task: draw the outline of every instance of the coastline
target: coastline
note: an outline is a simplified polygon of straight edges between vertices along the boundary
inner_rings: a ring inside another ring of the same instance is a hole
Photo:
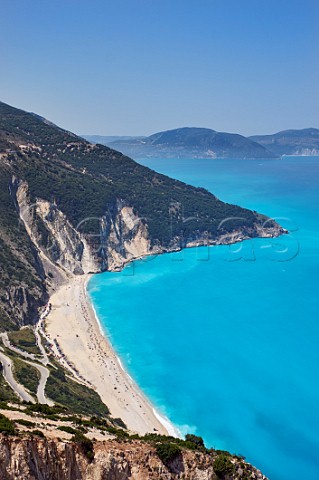
[[[100,272],[78,275],[68,274],[64,276],[64,283],[57,285],[57,290],[50,296],[49,303],[41,317],[38,325],[42,333],[46,338],[56,359],[69,371],[76,380],[94,389],[100,396],[109,409],[112,417],[122,419],[129,430],[138,434],[155,433],[177,437],[181,437],[181,433],[164,415],[157,411],[155,407],[124,368],[120,359],[116,354],[101,324],[87,291],[87,285],[92,275]],[[235,232],[230,236],[223,236],[217,241],[206,243],[199,242],[188,243],[187,248],[204,246],[225,245],[241,242],[251,237],[246,236],[239,232]],[[145,257],[178,251],[182,248],[173,248],[167,251],[161,250],[142,254],[126,260],[117,266],[113,266],[112,271],[120,271],[125,265]],[[275,237],[288,232],[280,227],[276,232],[273,228],[259,237]]]
[[[89,385],[96,390],[114,418],[121,418],[130,430],[142,435],[148,433],[158,433],[168,435],[179,436],[178,432],[172,424],[158,412],[127,372],[116,354],[103,330],[87,291],[87,285],[92,275],[88,274],[79,276],[72,276],[68,282],[59,287],[55,293],[50,297],[51,308],[45,320],[45,329],[47,338],[58,346],[61,356],[60,360],[75,366],[80,378],[84,378]]]

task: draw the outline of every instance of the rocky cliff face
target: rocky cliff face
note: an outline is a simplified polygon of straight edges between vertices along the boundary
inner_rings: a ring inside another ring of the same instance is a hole
[[[79,224],[77,228],[73,227],[67,217],[59,208],[58,204],[39,199],[32,203],[29,196],[27,183],[13,178],[13,182],[16,186],[14,199],[22,222],[32,242],[36,248],[43,265],[43,271],[54,273],[58,275],[93,273],[105,270],[117,270],[123,267],[128,261],[147,255],[160,252],[160,248],[152,247],[149,237],[148,227],[134,211],[133,208],[120,199],[116,200],[114,206],[105,212],[102,217],[94,219],[86,219],[87,222],[93,220],[98,223],[97,234],[87,235],[80,232],[85,222]]]
[[[13,438],[0,436],[0,476],[2,480],[112,480],[214,480],[220,478],[235,480],[245,478],[253,480],[268,480],[258,470],[238,458],[232,458],[235,472],[225,477],[218,477],[214,471],[214,456],[198,452],[183,451],[181,455],[166,466],[162,462],[152,447],[137,441],[126,443],[110,440],[94,443],[94,460],[89,460],[80,446],[76,444],[53,440],[38,439],[34,437],[26,438]]]
[[[59,273],[58,266],[66,274],[96,273],[105,270],[120,270],[128,262],[149,255],[178,250],[182,248],[204,245],[230,244],[254,237],[271,237],[280,235],[283,231],[279,225],[273,223],[263,226],[256,223],[250,228],[243,228],[227,233],[222,233],[213,239],[208,237],[204,234],[185,239],[178,236],[172,239],[171,244],[165,247],[152,244],[147,223],[135,213],[134,208],[121,199],[117,199],[112,207],[105,211],[104,215],[99,218],[87,219],[76,227],[72,226],[65,214],[60,210],[58,204],[39,199],[32,204],[28,194],[28,186],[26,182],[20,182],[16,190],[16,202],[20,217],[32,242],[36,246],[43,264],[43,270]],[[81,233],[82,227],[86,221],[93,221],[98,222],[98,233],[88,235]],[[46,234],[44,238],[43,228]]]
[[[84,237],[71,225],[65,214],[62,213],[55,202],[51,202],[38,198],[32,203],[30,199],[28,186],[27,182],[15,179],[15,183],[17,184],[15,200],[20,218],[32,242],[36,247],[44,269],[48,275],[48,272],[64,275],[68,273],[77,274],[87,273],[89,271],[96,271],[98,267],[92,256]]]

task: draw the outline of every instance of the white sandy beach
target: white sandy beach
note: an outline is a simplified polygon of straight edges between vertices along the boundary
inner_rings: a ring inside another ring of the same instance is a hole
[[[110,410],[112,416],[121,418],[130,430],[142,434],[149,432],[176,435],[174,428],[169,422],[161,418],[127,373],[123,369],[109,342],[101,332],[97,319],[86,292],[86,284],[89,279],[89,275],[72,277],[66,285],[62,285],[50,298],[52,308],[46,320],[46,331],[52,341],[56,339],[62,352],[72,364],[76,366],[79,373],[84,378],[94,387]]]

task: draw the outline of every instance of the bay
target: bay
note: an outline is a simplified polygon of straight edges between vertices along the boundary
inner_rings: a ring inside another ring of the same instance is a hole
[[[232,246],[204,247],[138,260],[119,273],[106,273],[92,277],[88,289],[93,303],[106,334],[126,368],[155,406],[173,422],[183,434],[190,432],[203,436],[207,446],[242,454],[272,480],[317,480],[319,476],[319,385],[318,378],[319,354],[318,344],[319,332],[319,157],[286,157],[280,160],[146,159],[140,162],[151,168],[196,186],[205,187],[223,200],[256,210],[275,218],[291,232],[278,239],[254,239]]]

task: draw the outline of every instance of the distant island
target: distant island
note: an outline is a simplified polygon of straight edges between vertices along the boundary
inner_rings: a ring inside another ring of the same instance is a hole
[[[147,137],[82,135],[85,139],[92,143],[106,145],[134,158],[225,158],[252,159],[260,159],[279,158],[284,155],[319,155],[319,130],[314,128],[299,130],[288,130],[269,135],[259,135],[247,137],[237,134],[221,132],[206,128],[193,128],[185,127],[177,129],[160,132]]]
[[[149,157],[170,158],[249,158],[271,158],[278,157],[261,145],[239,134],[225,133],[206,128],[192,128],[187,127],[156,133],[147,137],[118,138],[116,141],[110,139],[113,137],[105,137],[105,141],[100,136],[100,143],[104,144],[134,158],[145,158]],[[83,137],[94,142],[95,136],[85,136]]]
[[[311,128],[296,130],[287,130],[276,133],[272,135],[259,135],[248,137],[252,140],[258,143],[266,148],[274,154],[279,155],[314,156],[319,155],[319,129]]]

